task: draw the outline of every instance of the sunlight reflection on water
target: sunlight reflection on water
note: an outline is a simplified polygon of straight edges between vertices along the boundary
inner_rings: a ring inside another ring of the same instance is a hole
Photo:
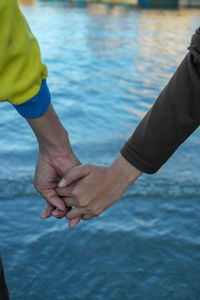
[[[97,219],[80,225],[72,231],[66,229],[66,221],[50,219],[45,222],[39,219],[39,214],[44,204],[31,185],[37,153],[37,146],[34,136],[26,124],[6,102],[1,105],[0,132],[0,248],[3,255],[11,296],[15,300],[47,300],[106,299],[112,300],[131,299],[163,300],[176,299],[199,299],[200,242],[199,219],[200,168],[199,153],[200,140],[199,131],[195,132],[162,169],[154,176],[144,176],[128,190],[124,198]],[[82,162],[110,163],[119,152],[120,148],[152,104],[186,53],[192,33],[199,24],[199,10],[185,10],[171,11],[128,9],[118,6],[110,7],[100,4],[89,4],[84,7],[70,6],[66,1],[33,1],[34,5],[21,7],[39,41],[43,58],[49,69],[48,83],[51,91],[54,105],[64,125],[68,129],[73,147]]]

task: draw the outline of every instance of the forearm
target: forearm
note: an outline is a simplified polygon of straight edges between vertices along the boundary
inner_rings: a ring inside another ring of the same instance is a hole
[[[47,110],[41,117],[27,120],[33,131],[37,139],[39,147],[39,153],[38,160],[35,172],[34,184],[36,188],[40,193],[47,201],[47,205],[44,211],[41,216],[45,218],[50,216],[54,209],[54,207],[59,208],[58,215],[60,217],[64,217],[66,208],[63,201],[57,195],[55,191],[59,181],[67,170],[72,167],[79,164],[79,161],[76,157],[73,152],[68,138],[68,134],[62,125],[54,110],[51,104]]]
[[[147,173],[154,173],[163,165],[174,152],[200,124],[200,100],[199,102],[200,89],[200,29],[198,29],[192,39],[192,41],[189,49],[190,53],[186,56],[174,75],[160,95],[151,109],[144,118],[136,129],[132,136],[122,148],[121,153],[128,161],[140,170]]]
[[[51,152],[51,151],[55,153],[58,152],[66,151],[66,150],[69,145],[68,134],[67,132],[62,125],[53,108],[52,104],[51,103],[48,109],[41,117],[32,119],[27,119],[28,122],[36,136],[39,145],[40,151],[45,152]]]

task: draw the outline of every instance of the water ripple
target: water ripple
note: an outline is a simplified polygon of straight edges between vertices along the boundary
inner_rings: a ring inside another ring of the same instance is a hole
[[[191,137],[155,176],[143,175],[125,194],[122,199],[99,217],[87,223],[82,221],[74,230],[67,230],[67,221],[51,218],[45,221],[38,218],[46,202],[34,190],[32,183],[37,153],[36,139],[27,124],[12,108],[8,103],[2,103],[1,108],[0,129],[0,249],[3,256],[11,298],[17,300],[70,300],[135,299],[140,300],[199,299],[200,239],[199,221],[200,217],[199,201],[200,189],[199,131],[195,132]],[[49,69],[48,84],[52,94],[52,100],[58,114],[69,133],[73,148],[82,162],[101,163],[110,164],[119,153],[120,149],[161,91],[184,56],[192,33],[199,24],[199,10],[180,10],[174,11],[130,9],[93,3],[83,7],[75,7],[68,1],[50,1],[44,0],[35,2],[35,6],[23,7],[24,12],[40,44],[42,56]]]

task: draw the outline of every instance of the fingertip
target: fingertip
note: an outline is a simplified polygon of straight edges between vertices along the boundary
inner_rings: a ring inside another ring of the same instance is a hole
[[[64,210],[65,212],[66,207],[63,201],[61,200],[60,199],[60,203],[58,203],[56,207],[58,207],[56,208],[63,212]]]
[[[40,218],[43,219],[47,218],[51,216],[51,213],[43,212],[40,214]]]
[[[51,216],[56,217],[58,217],[59,216],[57,210],[54,210],[51,214]]]
[[[48,202],[40,215],[40,218],[43,219],[50,217],[52,212],[54,209],[54,207],[49,203]]]
[[[76,218],[70,221],[69,222],[68,226],[70,227],[68,228],[73,228],[74,227],[79,223],[80,219],[81,218]]]
[[[53,216],[60,219],[64,217],[65,216],[65,212],[59,210],[55,210],[50,214]]]
[[[75,224],[72,224],[71,220],[68,224],[68,226],[71,230],[74,226],[75,228]]]

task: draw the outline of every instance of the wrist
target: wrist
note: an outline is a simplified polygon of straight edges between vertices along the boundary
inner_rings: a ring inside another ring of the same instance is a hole
[[[67,133],[66,139],[64,143],[56,144],[55,145],[48,142],[47,143],[42,141],[42,143],[39,143],[39,159],[43,161],[46,161],[49,165],[53,166],[55,170],[58,170],[59,176],[63,176],[68,169],[80,164],[80,162],[73,152],[71,145],[68,138],[68,134]]]
[[[57,133],[56,132],[52,132],[49,134],[42,135],[38,134],[36,136],[38,143],[39,147],[39,151],[42,153],[50,154],[53,153],[58,153],[62,154],[66,153],[69,148],[71,148],[69,140],[68,133],[63,127],[60,127]]]
[[[121,188],[126,190],[132,183],[136,181],[138,177],[143,173],[140,171],[132,165],[120,154],[118,156],[110,166],[108,170],[108,172],[112,174],[111,176],[115,178],[114,181],[121,185],[123,187]]]
[[[50,105],[48,109],[45,113],[45,114],[38,118],[32,119],[27,119],[27,120],[34,132],[38,142],[39,146],[40,152],[54,152],[52,153],[59,152],[65,152],[70,146],[68,135],[68,133],[62,125],[54,110],[52,105]]]

